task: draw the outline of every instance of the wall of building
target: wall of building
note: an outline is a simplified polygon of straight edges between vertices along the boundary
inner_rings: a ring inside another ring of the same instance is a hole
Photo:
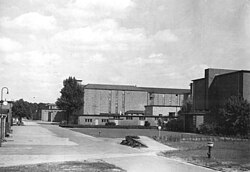
[[[147,103],[147,94],[146,92],[136,91],[131,91],[109,90],[101,90],[89,89],[85,89],[84,98],[84,114],[91,114],[89,115],[104,113],[116,113],[120,114],[121,113],[125,114],[124,113],[129,110],[144,110],[144,107]]]
[[[41,113],[41,119],[42,121],[55,122],[60,122],[66,119],[66,117],[65,113],[61,110],[55,110],[45,109],[47,110],[42,110]],[[49,118],[49,114],[51,115]]]
[[[198,80],[194,80],[193,83],[193,91],[192,89],[193,97],[193,107],[195,111],[204,110],[205,108],[205,79],[200,79]]]
[[[79,124],[82,125],[105,125],[108,121],[110,119],[107,115],[107,117],[97,116],[96,117],[94,116],[79,116],[78,121]]]
[[[250,73],[243,73],[243,95],[244,99],[246,99],[250,104]]]
[[[157,105],[174,106],[182,106],[184,98],[184,95],[182,94],[148,94],[149,105]]]
[[[106,116],[93,116],[95,115],[89,116],[85,115],[83,116],[79,116],[78,121],[80,125],[105,125],[107,121],[111,122],[115,122],[117,124],[115,125],[130,126],[138,126],[136,125],[144,126],[146,120],[147,121],[149,122],[151,126],[157,126],[159,117],[152,117],[134,116],[119,116],[119,119],[116,119],[112,117]]]
[[[159,107],[155,106],[154,108],[153,106],[153,116],[159,116],[161,114],[163,116],[169,116],[170,113],[174,113],[174,115],[175,117],[180,109],[180,107]]]
[[[230,96],[239,96],[241,93],[242,88],[241,81],[241,73],[237,72],[234,73],[226,74],[215,77],[212,84],[210,85],[209,92],[209,98],[208,96],[209,102],[209,108],[211,109],[215,106],[222,106],[225,102]]]
[[[219,75],[235,72],[236,70],[220,69],[216,69],[210,68],[205,70],[205,109],[209,109],[209,91],[210,87],[213,82],[215,77]]]

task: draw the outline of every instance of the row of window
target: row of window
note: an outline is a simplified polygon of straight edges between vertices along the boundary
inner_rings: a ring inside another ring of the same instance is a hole
[[[92,119],[85,119],[85,122],[92,122]]]
[[[89,123],[93,122],[93,119],[87,119],[86,117],[85,122]],[[126,120],[133,120],[133,117],[132,116],[128,116],[127,118],[126,116]],[[102,119],[102,123],[104,123],[108,122],[108,119]],[[146,120],[146,118],[144,117],[139,117],[139,120]],[[114,117],[114,119],[120,119],[120,117]],[[155,117],[155,120],[158,120],[159,118],[160,117]]]

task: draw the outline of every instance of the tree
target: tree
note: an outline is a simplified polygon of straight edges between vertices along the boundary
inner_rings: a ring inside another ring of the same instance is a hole
[[[79,110],[83,107],[83,98],[84,92],[82,87],[77,81],[75,78],[76,77],[69,77],[69,78],[64,80],[63,83],[63,87],[60,92],[61,93],[61,97],[57,99],[56,104],[59,108],[65,110],[67,115],[67,121],[69,124],[70,120],[70,117],[73,117],[73,113]]]
[[[250,104],[245,100],[241,97],[233,96],[231,96],[225,103],[223,107],[219,110],[219,113],[221,117],[220,122],[221,130],[226,134],[234,134],[247,135],[248,133],[250,118]]]
[[[25,101],[22,99],[15,101],[12,108],[13,116],[18,117],[19,121],[22,122],[22,118],[25,117],[30,118],[31,116],[32,111],[31,110],[30,104],[26,101]]]
[[[192,111],[192,109],[193,103],[191,98],[189,98],[185,100],[184,99],[183,104],[180,111],[177,113],[188,113]]]

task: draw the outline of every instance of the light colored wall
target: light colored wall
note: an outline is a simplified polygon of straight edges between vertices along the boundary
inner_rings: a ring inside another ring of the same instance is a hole
[[[42,110],[41,113],[41,120],[44,121],[53,122],[58,112],[62,112],[62,110]],[[49,112],[51,112],[51,121],[48,121]]]
[[[156,120],[155,117],[146,117],[145,120],[140,120],[139,117],[132,117],[132,120],[127,120],[125,116],[120,116],[120,119],[118,120],[108,117],[92,116],[79,116],[79,124],[84,125],[96,125],[96,120],[98,120],[98,125],[105,125],[106,122],[102,122],[102,119],[108,119],[110,123],[111,122],[115,122],[117,125],[130,126],[135,126],[139,125],[144,126],[145,121],[146,121],[150,122],[151,126],[157,126],[158,118]],[[85,119],[92,119],[92,122],[86,122]]]
[[[105,125],[106,123],[107,122],[102,122],[102,118],[103,119],[109,120],[109,117],[105,117],[95,116],[97,117],[91,116],[79,116],[78,121],[80,125],[96,125],[96,120],[98,121],[98,125]],[[86,122],[85,119],[92,119],[92,122]]]
[[[152,100],[151,105],[157,105],[174,106],[182,106],[184,98],[184,95],[182,94],[153,94],[154,100]]]
[[[109,109],[110,103],[109,105],[109,100],[111,97],[111,113],[120,113],[120,110],[123,114],[124,113],[124,109],[122,107],[123,97],[122,95],[124,91],[110,90],[103,90],[85,89],[84,98],[84,114],[89,114],[93,115],[103,113],[109,113]],[[132,110],[144,110],[144,107],[147,103],[147,94],[146,92],[132,91],[125,91],[125,111]],[[118,111],[116,111],[116,102],[118,102]]]
[[[153,116],[159,116],[159,114],[162,114],[164,116],[169,116],[169,112],[173,112],[177,114],[177,113],[180,109],[180,107],[153,107]]]
[[[243,95],[244,99],[246,99],[249,103],[250,101],[250,73],[244,73],[243,76]]]

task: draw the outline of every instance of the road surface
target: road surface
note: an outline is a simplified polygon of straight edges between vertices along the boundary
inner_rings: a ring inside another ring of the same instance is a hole
[[[101,160],[115,165],[129,172],[137,171],[150,172],[155,171],[159,172],[164,171],[179,172],[188,171],[192,172],[197,171],[211,172],[212,170],[207,168],[201,167],[156,155],[163,150],[167,151],[173,149],[173,148],[160,144],[149,138],[145,137],[141,137],[141,140],[150,148],[133,148],[119,144],[123,138],[112,139],[108,138],[97,138],[76,132],[66,128],[62,128],[56,125],[40,124],[33,121],[24,121],[25,125],[23,126],[13,126],[13,134],[0,148],[0,166],[8,166],[51,162],[70,161],[82,161],[86,160],[90,161]]]

